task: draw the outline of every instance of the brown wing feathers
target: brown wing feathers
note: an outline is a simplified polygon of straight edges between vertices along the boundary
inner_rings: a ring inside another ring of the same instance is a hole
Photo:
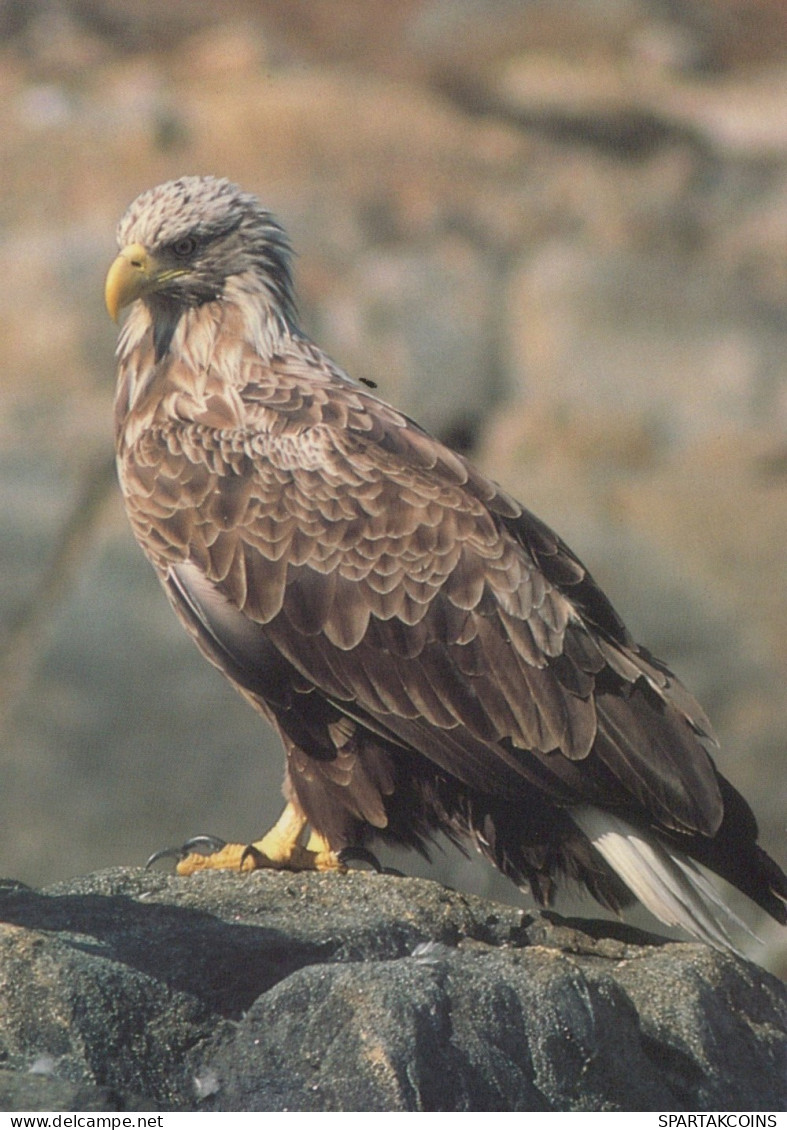
[[[463,460],[445,457],[437,442],[407,430],[406,420],[360,391],[339,389],[328,417],[352,420],[350,434],[326,426],[317,405],[329,402],[324,389],[304,391],[291,375],[286,410],[281,385],[271,385],[277,407],[293,428],[322,429],[319,468],[293,466],[289,432],[266,438],[266,460],[238,453],[236,437],[191,424],[148,436],[142,447],[147,458],[158,451],[155,506],[145,502],[146,535],[153,544],[169,542],[169,557],[187,556],[250,619],[265,625],[280,651],[299,660],[299,670],[339,701],[356,702],[372,715],[400,714],[440,728],[464,727],[479,741],[493,744],[507,738],[515,751],[562,751],[569,758],[586,758],[596,738],[597,718],[592,693],[602,671],[611,679],[599,647],[584,628],[566,594],[572,588],[626,642],[606,641],[638,679],[641,668],[620,649],[629,643],[619,623],[579,566],[540,525],[523,513],[503,524],[476,495],[496,498],[491,483],[471,494]],[[634,702],[610,692],[602,722],[603,740],[595,752],[638,800],[664,820],[676,807],[679,826],[702,827],[702,812],[680,810],[681,783],[671,766],[667,741],[643,762],[644,741]],[[688,733],[678,763],[705,765],[705,754]],[[261,379],[253,386],[257,411],[268,411]],[[394,436],[388,444],[370,444],[369,434]],[[549,581],[535,554],[556,577]],[[307,650],[297,642],[303,635],[311,640]],[[403,462],[414,450],[415,466]],[[616,689],[625,681],[617,671]]]

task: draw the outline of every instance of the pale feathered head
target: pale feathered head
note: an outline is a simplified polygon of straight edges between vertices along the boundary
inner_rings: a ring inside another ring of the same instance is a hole
[[[107,307],[115,321],[123,307],[141,299],[155,316],[157,308],[171,316],[179,310],[222,299],[228,279],[236,279],[241,289],[266,294],[276,312],[288,325],[293,323],[295,310],[289,262],[291,253],[284,231],[256,197],[245,192],[227,180],[208,176],[185,176],[145,191],[130,205],[118,226],[117,235],[120,251],[107,276],[105,292]]]

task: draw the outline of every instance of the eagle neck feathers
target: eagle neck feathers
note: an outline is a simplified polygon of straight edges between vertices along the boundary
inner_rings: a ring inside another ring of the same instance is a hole
[[[245,352],[254,356],[256,363],[269,361],[292,348],[293,329],[288,319],[269,293],[268,284],[253,272],[226,281],[222,299],[192,307],[176,307],[170,302],[137,301],[122,330],[118,346],[119,371],[116,404],[116,426],[118,433],[126,432],[126,442],[134,442],[127,429],[133,418],[135,435],[163,413],[175,419],[192,420],[205,400],[209,385],[213,385],[212,401],[220,424],[241,423],[237,393],[247,377],[241,359]],[[228,402],[223,410],[218,404],[218,396]],[[192,411],[187,406],[189,400],[195,401]]]

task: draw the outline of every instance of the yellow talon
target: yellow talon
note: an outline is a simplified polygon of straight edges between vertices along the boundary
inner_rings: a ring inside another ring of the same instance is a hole
[[[307,823],[305,817],[289,801],[276,823],[260,840],[250,844],[229,843],[217,851],[207,855],[192,852],[176,864],[176,872],[181,875],[190,875],[197,871],[211,869],[250,871],[258,869],[336,871],[346,870],[324,837],[315,832],[311,833],[305,847],[300,841]]]

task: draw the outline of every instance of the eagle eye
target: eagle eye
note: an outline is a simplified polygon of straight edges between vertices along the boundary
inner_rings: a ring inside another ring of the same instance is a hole
[[[172,252],[179,258],[186,258],[192,255],[197,248],[197,240],[191,236],[186,236],[174,242],[171,247]]]

